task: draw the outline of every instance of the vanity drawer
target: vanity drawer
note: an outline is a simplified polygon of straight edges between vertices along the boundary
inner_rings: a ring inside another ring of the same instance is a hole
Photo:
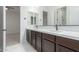
[[[47,39],[47,40],[55,42],[55,36],[53,35],[43,33],[42,36],[42,38]]]
[[[76,51],[79,51],[79,41],[72,39],[62,37],[56,36],[56,43],[60,45],[64,46]]]

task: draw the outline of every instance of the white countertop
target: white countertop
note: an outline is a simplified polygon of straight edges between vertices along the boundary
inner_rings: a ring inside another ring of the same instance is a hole
[[[59,36],[68,38],[76,40],[79,40],[79,32],[66,31],[62,31],[62,30],[57,31],[50,29],[46,29],[34,28],[25,28],[27,29],[40,32],[49,34]]]

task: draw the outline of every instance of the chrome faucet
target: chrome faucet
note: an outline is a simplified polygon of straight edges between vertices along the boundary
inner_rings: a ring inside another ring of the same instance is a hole
[[[56,32],[58,29],[58,25],[56,23]]]

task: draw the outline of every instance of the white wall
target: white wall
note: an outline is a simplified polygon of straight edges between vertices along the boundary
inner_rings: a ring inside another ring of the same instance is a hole
[[[9,10],[11,9],[7,10],[6,11],[6,18],[7,24],[6,22],[7,28],[7,34],[18,33],[20,32],[20,12],[19,12],[18,12],[14,9]],[[19,9],[17,10],[19,11]],[[19,8],[19,7],[18,6],[18,8]]]
[[[27,23],[28,16],[27,18],[28,14],[28,7],[26,6],[21,6],[20,9],[20,39],[21,41],[19,42],[23,43],[21,42],[26,39],[26,28],[28,25],[27,26],[28,22]],[[26,20],[23,19],[26,18]]]

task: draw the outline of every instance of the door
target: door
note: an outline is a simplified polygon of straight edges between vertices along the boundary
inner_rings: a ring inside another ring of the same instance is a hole
[[[5,21],[3,14],[4,16],[4,9],[3,8],[5,7],[0,6],[0,52],[3,52],[4,50],[4,45],[5,41],[4,43],[5,36],[4,38],[5,34],[5,30],[6,32],[5,27],[4,25],[6,24],[4,24],[5,22],[4,19]]]
[[[55,44],[45,39],[42,39],[42,52],[55,52]]]
[[[74,52],[76,51],[72,51],[72,50],[62,46],[58,45],[56,45],[56,52]]]
[[[27,41],[31,44],[32,43],[31,36],[31,30],[27,30]]]
[[[35,31],[31,31],[31,34],[32,44],[35,49]]]
[[[41,37],[36,37],[36,48],[38,52],[41,52]]]
[[[40,32],[36,32],[36,42],[35,40],[36,44],[35,43],[37,51],[41,52],[41,39],[42,41],[41,37],[41,33]]]
[[[29,30],[26,30],[26,37],[27,37],[26,39],[29,43]]]

